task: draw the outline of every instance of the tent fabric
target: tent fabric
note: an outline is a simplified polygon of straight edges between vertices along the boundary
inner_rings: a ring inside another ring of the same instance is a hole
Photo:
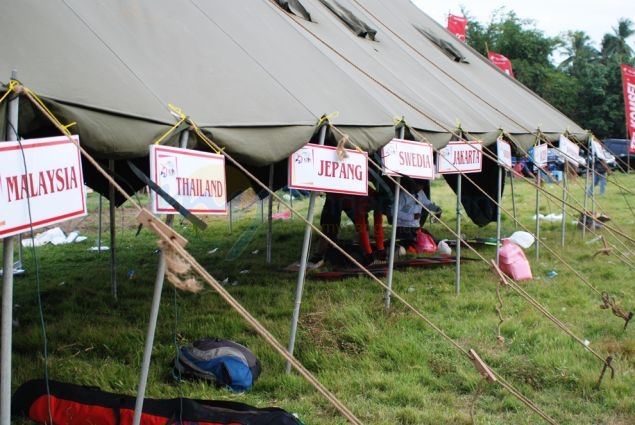
[[[8,0],[0,21],[4,36],[0,40],[0,80],[5,90],[13,69],[19,81],[38,95],[63,124],[77,123],[69,129],[79,135],[82,146],[98,159],[122,161],[148,156],[148,147],[178,121],[172,112],[176,107],[210,135],[211,139],[243,164],[255,170],[284,160],[315,135],[317,122],[322,116],[364,150],[375,152],[395,136],[395,123],[401,120],[438,149],[454,138],[457,131],[492,144],[503,128],[524,151],[534,144],[538,129],[552,141],[566,130],[574,138],[584,138],[586,131],[515,80],[507,76],[474,50],[459,41],[408,0],[299,0],[287,1],[153,0],[93,2],[82,0]],[[19,133],[24,138],[58,134],[57,130],[27,102],[20,101]],[[192,134],[187,147],[197,149],[210,149]],[[88,173],[87,184],[98,186],[99,176]],[[178,146],[177,134],[163,142]],[[6,114],[1,114],[0,126],[6,130]],[[141,183],[132,181],[131,188]]]

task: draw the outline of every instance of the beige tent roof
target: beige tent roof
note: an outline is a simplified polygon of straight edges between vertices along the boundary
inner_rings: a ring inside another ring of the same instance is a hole
[[[395,119],[402,118],[438,148],[445,144],[459,125],[464,132],[491,143],[503,128],[525,149],[533,143],[538,129],[554,140],[565,130],[583,136],[586,131],[519,83],[498,70],[480,55],[450,35],[408,0],[293,0],[289,1],[141,0],[130,2],[98,2],[83,0],[12,0],[0,18],[3,36],[0,40],[0,80],[6,85],[13,69],[21,83],[39,95],[63,123],[75,122],[82,144],[98,159],[144,158],[150,145],[176,121],[168,105],[173,105],[210,133],[214,141],[244,163],[256,167],[279,162],[310,139],[319,118],[327,113],[331,123],[351,137],[352,142],[368,150],[377,150],[394,136]],[[24,138],[58,133],[28,102],[21,102],[20,133]],[[190,147],[205,148],[191,136]]]

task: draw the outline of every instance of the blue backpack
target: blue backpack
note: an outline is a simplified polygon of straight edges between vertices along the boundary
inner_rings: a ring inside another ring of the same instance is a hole
[[[220,386],[225,386],[233,391],[240,392],[251,388],[261,373],[261,364],[257,357],[246,347],[233,341],[219,338],[209,338],[195,341],[189,346],[180,348],[174,362],[174,373],[177,378],[181,377],[185,378],[202,379],[210,381]]]

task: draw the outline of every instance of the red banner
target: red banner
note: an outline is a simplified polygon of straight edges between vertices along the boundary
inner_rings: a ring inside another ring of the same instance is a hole
[[[464,42],[466,41],[466,27],[468,23],[467,18],[454,15],[450,14],[448,17],[447,29],[460,40]]]
[[[629,152],[635,152],[635,77],[635,68],[624,64],[622,64],[622,74],[624,98],[625,102],[626,123],[629,137],[631,141],[629,148]]]
[[[504,72],[511,77],[514,77],[513,73],[512,64],[508,58],[503,55],[489,51],[488,52],[488,56],[489,60]]]

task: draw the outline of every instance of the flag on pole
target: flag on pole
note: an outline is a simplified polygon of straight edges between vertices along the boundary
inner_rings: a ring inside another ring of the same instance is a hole
[[[623,90],[625,105],[626,122],[628,134],[631,141],[629,147],[629,152],[635,153],[635,68],[624,64],[621,65],[622,70]]]
[[[489,60],[504,72],[511,77],[514,77],[513,73],[512,64],[510,60],[506,57],[504,55],[488,51],[488,56]]]
[[[464,42],[466,41],[466,29],[468,22],[467,18],[450,14],[449,13],[447,27],[448,31],[458,38],[460,40]]]

